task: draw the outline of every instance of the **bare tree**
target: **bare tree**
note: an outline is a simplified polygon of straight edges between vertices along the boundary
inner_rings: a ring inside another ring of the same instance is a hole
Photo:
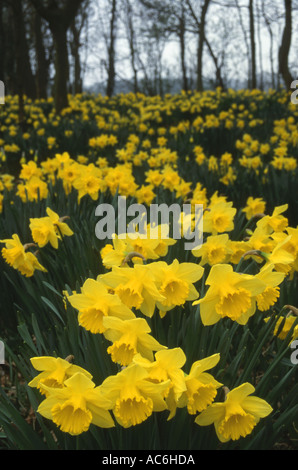
[[[107,67],[108,76],[107,87],[106,92],[108,97],[111,97],[114,91],[115,83],[115,74],[116,76],[115,67],[115,49],[116,33],[117,11],[117,0],[111,0],[110,26],[109,30],[108,53],[108,69]]]
[[[250,36],[251,54],[251,88],[253,89],[257,88],[256,66],[256,54],[255,33],[255,28],[254,7],[254,2],[253,0],[249,0],[249,6],[248,4],[249,12]]]
[[[204,45],[206,41],[205,32],[206,22],[208,9],[212,0],[204,0],[202,4],[201,3],[200,13],[196,14],[193,6],[190,0],[186,0],[190,13],[192,17],[197,28],[198,39],[197,54],[197,90],[202,92],[204,88],[203,79],[203,57]]]
[[[262,44],[261,23],[261,6],[259,0],[256,1],[256,6],[257,14],[255,15],[257,19],[257,36],[258,40],[259,58],[259,73],[260,77],[259,86],[262,91],[264,88],[264,84],[263,63],[263,57]]]
[[[285,85],[287,89],[290,89],[293,78],[289,69],[288,61],[291,44],[292,36],[292,0],[284,0],[285,10],[285,22],[282,40],[279,50],[279,72],[283,79]]]
[[[83,89],[82,65],[81,60],[81,56],[80,52],[82,45],[82,38],[81,38],[83,29],[85,28],[87,24],[90,0],[83,0],[83,1],[79,8],[78,13],[74,18],[70,26],[70,38],[69,42],[70,46],[70,50],[73,62],[73,77],[72,90],[74,94],[82,93]]]
[[[67,42],[67,32],[72,22],[76,15],[83,0],[63,0],[58,3],[57,0],[50,0],[47,2],[40,0],[30,0],[36,9],[37,13],[48,22],[53,38],[55,53],[55,102],[56,112],[58,113],[64,108],[68,107],[69,60]]]
[[[156,0],[151,1],[143,0],[139,0],[141,4],[145,7],[150,18],[154,23],[154,32],[158,28],[160,32],[160,35],[163,35],[165,39],[171,40],[175,42],[178,41],[179,49],[179,58],[181,70],[182,83],[182,87],[185,91],[189,89],[189,83],[186,57],[187,39],[187,34],[189,31],[189,18],[187,13],[188,7],[185,0],[169,0],[161,2]]]
[[[35,98],[36,93],[35,86],[35,82],[30,62],[28,45],[24,17],[24,6],[22,0],[14,0],[10,2],[13,15],[13,22],[14,40],[16,59],[16,71],[18,91],[20,96],[24,94],[31,98]]]
[[[136,21],[135,12],[131,0],[122,0],[123,11],[123,15],[122,15],[128,43],[129,49],[130,58],[130,62],[133,74],[133,88],[135,94],[139,91],[138,74],[138,42],[136,27]]]

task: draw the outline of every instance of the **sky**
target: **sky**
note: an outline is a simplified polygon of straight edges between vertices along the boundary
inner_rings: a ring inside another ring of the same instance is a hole
[[[230,10],[234,15],[224,16],[225,22],[221,16],[223,10],[219,10],[218,6],[214,5],[208,12],[207,38],[217,54],[225,52],[227,65],[226,70],[228,80],[232,81],[238,79],[247,81],[248,66],[249,62],[242,33],[238,28],[238,40],[232,36],[239,24],[239,17],[235,9]],[[84,78],[84,86],[88,88],[99,82],[106,81],[106,75],[104,63],[106,59],[106,51],[102,37],[99,33],[102,27],[101,20],[96,19],[90,31],[89,49],[86,72]],[[268,30],[263,23],[259,34],[256,27],[257,68],[260,72],[260,51],[262,56],[262,64],[264,71],[270,74],[270,39]],[[116,44],[118,59],[116,63],[116,69],[118,78],[130,79],[132,75],[129,59],[124,59],[128,56],[127,43],[122,32],[118,27],[117,34],[118,38]],[[171,74],[180,72],[179,45],[177,41],[170,41],[164,49],[163,58],[164,69],[169,69]],[[279,23],[273,24],[274,38],[274,67],[277,71],[278,48],[281,40],[284,20],[283,15],[282,0],[278,0],[275,13],[281,16]],[[195,70],[197,41],[194,35],[187,45],[188,66],[191,64]],[[205,46],[204,61],[204,77],[214,77],[215,73],[214,64]],[[290,63],[294,67],[296,60],[297,30],[295,21],[294,24]],[[239,0],[239,4],[247,5],[247,0]],[[248,18],[243,14],[243,21],[248,25]],[[101,3],[106,0],[94,0]],[[279,10],[279,1],[281,6]],[[227,2],[232,0],[224,0]]]

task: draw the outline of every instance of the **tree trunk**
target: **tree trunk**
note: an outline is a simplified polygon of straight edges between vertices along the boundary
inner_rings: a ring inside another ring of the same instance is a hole
[[[106,92],[108,97],[111,97],[114,91],[115,83],[115,34],[116,12],[116,8],[117,4],[116,0],[112,0],[112,8],[110,26],[110,40],[108,48],[108,75],[107,88]]]
[[[184,9],[182,5],[182,12],[181,16],[179,20],[179,34],[180,50],[181,66],[182,74],[183,86],[183,90],[188,91],[189,86],[188,85],[187,71],[185,57],[185,18]]]
[[[264,90],[264,82],[263,63],[262,43],[261,26],[261,12],[260,5],[257,1],[257,33],[259,49],[259,63],[260,77],[259,86],[262,91]]]
[[[129,44],[130,52],[131,65],[133,73],[133,85],[134,93],[137,93],[139,91],[138,76],[138,72],[136,64],[136,56],[137,54],[135,44],[135,34],[133,16],[133,10],[129,0],[126,0],[126,6],[127,28],[128,40]]]
[[[39,15],[35,12],[34,23],[35,43],[36,57],[37,61],[36,78],[36,90],[38,99],[46,99],[47,97],[48,73],[48,67],[42,33],[41,26],[41,19]]]
[[[225,90],[225,88],[224,81],[222,76],[221,67],[219,64],[218,58],[215,55],[211,46],[205,35],[205,41],[210,54],[213,60],[215,66],[216,72],[216,86],[218,86],[224,90]]]
[[[279,51],[279,72],[281,75],[287,89],[291,89],[291,83],[293,82],[293,78],[290,72],[288,64],[288,59],[291,45],[292,33],[292,0],[284,0],[285,8],[285,23],[282,41]]]
[[[48,22],[53,38],[55,53],[55,103],[56,113],[69,106],[68,97],[69,65],[67,42],[67,31],[76,15],[83,0],[72,0],[64,1],[62,7],[59,7],[58,2],[52,0],[47,7],[41,0],[30,0],[36,9],[37,12]]]
[[[250,32],[251,54],[251,86],[252,90],[257,88],[256,67],[256,55],[255,34],[254,13],[254,7],[253,0],[249,0],[249,8],[250,28]]]
[[[22,5],[22,0],[15,0],[12,4],[14,25],[14,36],[16,51],[16,57],[17,71],[16,69],[17,80],[18,94],[26,94],[30,98],[34,99],[36,95],[35,82],[30,63],[28,46],[26,36],[24,21],[24,15]]]
[[[250,72],[251,56],[251,51],[249,45],[249,41],[247,35],[247,30],[245,25],[244,24],[240,6],[238,0],[235,0],[235,5],[236,5],[239,18],[239,24],[240,24],[243,35],[244,41],[246,47],[248,63],[248,70],[247,75],[248,79],[247,84],[248,88],[251,88],[251,76]]]
[[[68,92],[69,70],[68,50],[67,45],[67,30],[64,25],[59,23],[55,25],[50,25],[53,37],[54,42],[55,54],[55,100],[56,112],[58,113],[64,108],[68,107]]]
[[[198,43],[198,49],[197,53],[198,57],[197,66],[197,90],[199,91],[203,91],[204,87],[203,80],[203,54],[205,39],[205,25],[207,13],[208,8],[211,0],[205,0],[205,1],[202,8],[200,20],[200,29]]]
[[[274,43],[273,38],[273,34],[271,26],[269,24],[269,28],[268,28],[270,36],[270,62],[271,72],[272,88],[275,89],[275,79],[274,62],[274,58],[273,49]]]
[[[73,42],[71,45],[71,50],[74,62],[74,86],[73,88],[74,94],[78,94],[82,93],[82,89],[81,66],[81,62],[79,50],[80,48],[80,33],[76,26],[75,22],[75,18],[71,26],[71,30],[72,34]]]

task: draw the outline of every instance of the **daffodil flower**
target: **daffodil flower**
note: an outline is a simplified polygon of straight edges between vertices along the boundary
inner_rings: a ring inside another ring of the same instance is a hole
[[[32,277],[36,269],[44,272],[48,272],[39,262],[37,258],[34,254],[29,251],[25,250],[32,245],[30,244],[23,245],[20,240],[18,235],[14,234],[11,239],[0,240],[0,243],[5,243],[5,247],[3,248],[1,252],[4,259],[10,266],[17,270],[26,277]]]
[[[255,216],[258,215],[264,215],[266,207],[266,202],[261,198],[257,198],[249,197],[246,203],[246,207],[241,211],[246,214],[246,219],[249,220]]]
[[[157,301],[157,306],[161,312],[165,312],[179,305],[183,305],[187,301],[195,300],[199,297],[199,293],[193,284],[201,279],[205,269],[194,263],[179,263],[176,258],[169,266],[167,263],[162,261],[151,263],[148,267],[153,274],[157,284],[160,293],[165,300]]]
[[[196,257],[201,258],[200,265],[204,266],[205,264],[213,265],[221,263],[225,263],[228,259],[231,252],[232,252],[229,246],[229,238],[228,234],[221,234],[207,237],[206,242],[201,246],[192,250],[192,254]]]
[[[291,240],[291,234],[281,241],[279,241],[273,249],[271,253],[262,253],[266,261],[266,266],[273,265],[275,270],[287,274],[291,271],[293,265],[295,260],[295,256],[290,252],[286,249],[289,245],[288,244]]]
[[[51,420],[64,432],[74,435],[78,435],[88,430],[91,424],[104,428],[109,428],[114,427],[114,422],[109,411],[112,405],[110,400],[104,396],[100,387],[96,387],[92,380],[84,374],[77,372],[64,382],[64,387],[60,389],[43,386],[48,394],[46,399],[39,405],[37,412],[46,418]]]
[[[46,273],[47,271],[39,262],[37,258],[34,254],[30,252],[26,252],[25,254],[25,258],[23,263],[19,264],[17,269],[21,272],[20,273],[26,277],[31,277],[35,274],[35,270],[38,270]]]
[[[182,369],[186,361],[186,356],[181,348],[175,348],[173,349],[156,351],[154,361],[150,361],[139,354],[135,355],[132,362],[141,366],[148,371],[149,375],[148,380],[154,383],[159,383],[170,380],[168,388],[164,390],[164,396],[168,407],[170,411],[170,414],[168,420],[172,418],[175,414],[178,402],[182,395],[187,390],[185,382],[185,375]]]
[[[111,294],[102,282],[91,279],[87,279],[81,289],[81,293],[75,294],[68,296],[68,300],[71,305],[79,311],[78,320],[80,325],[89,331],[95,334],[104,332],[105,328],[103,324],[103,318],[106,316],[110,316],[117,317],[121,319],[131,319],[136,318],[134,314],[120,299],[116,294]]]
[[[73,364],[69,361],[61,358],[57,358],[49,356],[44,356],[40,357],[35,357],[31,358],[31,362],[33,366],[36,370],[40,372],[37,376],[30,381],[28,385],[31,387],[37,388],[42,394],[47,395],[46,387],[57,388],[63,388],[65,380],[66,380],[73,375],[78,372],[84,373],[87,377],[92,378],[91,374],[87,371],[79,366]]]
[[[17,234],[13,234],[11,239],[0,240],[0,242],[5,244],[5,246],[2,250],[2,255],[4,259],[8,264],[16,269],[24,262],[25,258],[25,249],[23,245],[20,240],[19,236]]]
[[[108,377],[101,385],[102,390],[107,398],[111,400],[113,405],[112,409],[116,420],[122,427],[127,428],[137,425],[143,422],[152,415],[153,412],[160,412],[166,410],[167,406],[164,397],[164,393],[168,388],[170,384],[170,380],[159,383],[154,383],[148,379],[148,371],[142,367],[136,364],[131,364],[116,375]]]
[[[265,282],[255,276],[238,273],[234,272],[231,265],[222,264],[213,266],[206,281],[206,285],[210,286],[205,296],[201,299],[194,302],[193,305],[200,305],[200,314],[204,325],[212,325],[218,322],[222,318],[228,317],[240,324],[246,324],[248,320],[256,311],[256,296],[262,293],[267,287]]]
[[[227,393],[226,400],[222,403],[213,403],[200,414],[195,420],[196,424],[203,426],[214,424],[217,435],[220,441],[224,443],[230,440],[237,440],[250,434],[261,419],[266,417],[273,411],[271,406],[262,398],[248,396],[254,393],[255,389],[250,383],[245,383]]]
[[[29,227],[30,227],[31,232],[33,240],[41,248],[45,246],[50,243],[53,248],[58,249],[58,238],[55,227],[51,221],[49,217],[43,217],[41,218],[34,218],[36,219],[31,218]]]
[[[270,307],[274,305],[279,297],[280,293],[280,288],[278,287],[283,281],[285,277],[285,273],[279,272],[273,272],[274,265],[267,265],[269,266],[264,266],[256,276],[258,278],[262,280],[266,283],[266,287],[264,291],[256,296],[257,306],[260,311],[264,311],[269,310]]]
[[[285,317],[280,317],[277,321],[274,330],[273,334],[282,340],[286,338],[294,324],[297,320],[297,316],[295,316],[290,314]],[[297,332],[298,328],[298,325],[294,327],[293,334],[291,340],[292,342],[296,337]],[[270,317],[266,317],[263,321],[268,322],[270,318]],[[281,329],[281,327],[282,323],[283,325]]]
[[[153,351],[158,351],[162,349],[166,349],[166,347],[162,345],[154,338],[150,335],[151,330],[146,320],[142,318],[137,318],[125,320],[114,317],[103,317],[103,325],[105,329],[104,334],[105,338],[113,343],[112,345],[108,347],[107,352],[111,355],[112,361],[125,366],[129,365],[132,361],[134,356],[139,353],[144,357],[150,360],[153,360]]]
[[[215,380],[213,376],[206,371],[216,366],[220,359],[220,354],[214,354],[212,356],[199,360],[192,364],[189,374],[186,374],[184,379],[186,390],[183,394],[178,404],[179,407],[187,406],[188,413],[192,415],[205,409],[213,402],[217,394],[217,389],[223,385]]]
[[[288,226],[288,219],[282,215],[288,208],[288,204],[284,204],[284,205],[276,207],[275,207],[271,216],[267,215],[261,219],[257,222],[257,227],[259,227],[263,229],[267,234],[271,234],[273,232],[283,232]]]
[[[204,232],[212,234],[210,235],[215,235],[219,233],[228,232],[232,231],[234,227],[234,218],[236,214],[236,208],[232,207],[232,203],[219,200],[209,205],[207,209],[204,213]]]
[[[157,301],[162,301],[166,298],[158,291],[154,275],[150,271],[149,265],[136,265],[132,268],[128,267],[113,267],[112,272],[107,273],[100,276],[99,277],[105,284],[112,288],[126,306],[140,310],[145,316],[152,317],[154,313]]]
[[[50,243],[53,248],[58,249],[58,241],[61,237],[61,235],[66,236],[72,236],[73,232],[63,220],[66,218],[60,218],[58,214],[57,214],[49,208],[47,208],[46,211],[48,215],[47,217],[37,218],[30,218],[30,225],[29,225],[34,242],[41,248]]]
[[[68,217],[67,216],[59,217],[60,216],[48,207],[46,210],[46,212],[50,220],[56,229],[56,233],[60,238],[60,235],[67,236],[71,236],[74,234],[73,232],[65,222],[65,221]]]

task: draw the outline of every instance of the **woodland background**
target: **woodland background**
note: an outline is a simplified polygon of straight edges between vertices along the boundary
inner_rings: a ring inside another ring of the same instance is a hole
[[[0,78],[5,84],[7,94],[25,96],[34,99],[43,99],[54,95],[57,112],[68,106],[68,93],[99,92],[109,97],[118,92],[140,92],[151,95],[193,90],[239,88],[247,89],[289,88],[297,73],[295,52],[298,41],[298,28],[295,19],[298,8],[298,1],[294,0],[122,0],[0,0]]]

